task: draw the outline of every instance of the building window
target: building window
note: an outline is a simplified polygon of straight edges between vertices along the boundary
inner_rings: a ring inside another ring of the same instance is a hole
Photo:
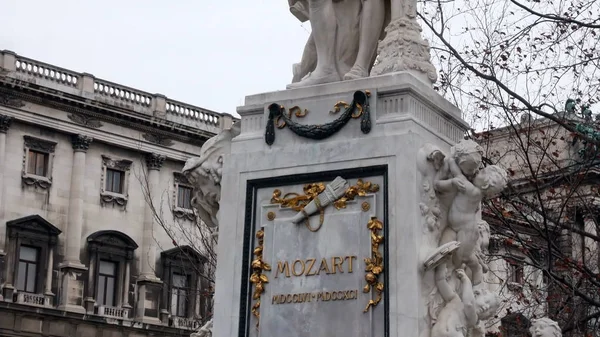
[[[99,264],[98,273],[98,289],[97,300],[100,305],[111,306],[115,306],[116,288],[117,267],[117,263],[109,261],[104,260],[100,260]]]
[[[85,301],[86,311],[94,311],[94,307],[98,306],[98,314],[112,317],[117,316],[121,318],[129,317],[130,299],[131,271],[131,262],[134,258],[134,252],[138,245],[126,234],[113,230],[106,230],[96,232],[87,237],[89,264],[87,279],[89,284],[86,289],[85,298],[95,298],[95,301]],[[113,308],[119,308],[116,312]]]
[[[102,155],[103,163],[101,182],[102,189],[101,192],[101,202],[105,205],[111,205],[114,207],[120,207],[125,208],[128,200],[128,185],[130,170],[132,165],[132,161],[125,159],[117,159]]]
[[[58,143],[50,141],[29,136],[24,136],[24,151],[22,175],[22,180],[25,185],[39,187],[45,189],[50,188],[52,181],[51,173],[52,171],[52,162],[56,145]]]
[[[171,314],[178,317],[187,317],[188,295],[189,287],[188,276],[176,273],[172,274],[171,301]]]
[[[48,171],[48,162],[49,154],[36,151],[30,150],[28,154],[28,160],[27,173],[39,176],[46,176]]]
[[[115,193],[122,194],[123,190],[123,180],[124,172],[122,171],[111,169],[106,169],[106,183],[105,190],[111,192]]]
[[[523,284],[524,282],[524,269],[523,264],[524,263],[512,260],[508,262],[510,267],[510,282],[516,283],[519,284]]]
[[[26,304],[52,306],[54,298],[52,294],[56,292],[52,288],[52,272],[55,266],[54,251],[61,231],[39,215],[31,215],[6,222],[8,238],[7,245],[7,254],[10,258],[3,272],[5,276],[5,284],[11,284],[16,287],[3,287],[3,296],[7,299],[16,299],[17,303]],[[14,296],[16,291],[18,295]]]
[[[162,267],[162,278],[165,282],[163,289],[161,304],[161,309],[168,311],[173,318],[171,324],[176,327],[190,329],[200,323],[202,319],[208,317],[211,311],[211,306],[212,302],[210,296],[204,295],[210,286],[205,274],[207,259],[190,246],[179,246],[161,253]]]
[[[179,184],[178,188],[177,207],[184,209],[191,209],[192,188],[186,186],[180,185]]]
[[[174,175],[174,181],[173,206],[174,204],[173,211],[175,218],[181,218],[193,221],[195,220],[195,216],[194,212],[192,208],[192,200],[194,193],[193,189],[191,185],[185,176],[181,173],[175,172]]]
[[[40,248],[22,245],[19,250],[19,260],[17,280],[17,290],[30,293],[37,293],[36,289],[39,260],[39,249]]]

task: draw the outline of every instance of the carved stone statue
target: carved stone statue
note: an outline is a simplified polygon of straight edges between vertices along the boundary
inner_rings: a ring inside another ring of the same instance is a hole
[[[478,337],[484,333],[484,321],[493,315],[499,307],[499,296],[488,290],[483,282],[483,273],[488,271],[484,255],[487,251],[489,244],[489,226],[480,217],[480,206],[482,199],[492,196],[502,191],[507,183],[507,172],[494,164],[481,169],[483,150],[476,142],[464,140],[452,147],[450,157],[433,145],[427,144],[419,150],[417,166],[422,175],[423,190],[419,206],[423,217],[423,240],[421,245],[423,264],[422,295],[429,314],[423,318],[423,327],[421,337],[460,336]]]
[[[463,269],[454,270],[460,283],[459,292],[456,292],[447,280],[447,271],[446,267],[447,263],[443,263],[436,268],[435,275],[436,284],[441,295],[445,302],[444,306],[439,313],[438,318],[431,331],[431,337],[466,337],[470,329],[475,328],[480,320],[487,319],[493,316],[498,309],[500,304],[496,295],[488,291],[480,290],[475,292],[470,280]]]
[[[429,43],[421,38],[421,28],[416,20],[416,0],[288,0],[291,12],[302,22],[310,20],[312,31],[304,50],[301,62],[293,66],[293,81],[287,88],[294,88],[360,78],[369,77],[378,54],[380,60],[373,72],[376,75],[400,71],[413,71],[426,82],[433,83],[437,78],[436,70],[431,63]]]
[[[475,253],[480,264],[482,269],[483,273],[488,273],[489,268],[486,262],[485,255],[489,253],[490,234],[490,230],[489,225],[485,220],[480,220],[478,223],[479,236],[478,245],[476,249]]]
[[[538,319],[532,320],[530,331],[532,337],[562,337],[562,332],[557,322],[554,321],[546,317]]]
[[[209,139],[201,148],[199,157],[189,159],[186,163],[182,171],[183,173],[193,185],[195,194],[192,200],[192,204],[205,224],[212,228],[216,228],[218,225],[217,215],[219,210],[219,205],[221,194],[221,184],[223,161],[223,157],[231,151],[231,140],[240,133],[239,125],[234,125],[233,129],[223,131],[217,135]]]
[[[212,337],[212,333],[213,321],[211,320],[208,322],[196,332],[191,334],[190,337]]]
[[[310,20],[312,31],[305,48],[300,64],[294,65],[294,76],[291,84],[287,88],[294,88],[359,78],[368,77],[376,56],[378,40],[383,37],[383,29],[389,21],[390,15],[390,0],[288,0],[291,12],[302,22]]]
[[[458,241],[461,245],[453,255],[454,268],[460,268],[464,262],[471,270],[473,284],[478,285],[483,279],[482,268],[476,254],[476,247],[479,242],[478,214],[481,200],[495,195],[503,190],[507,183],[507,173],[498,166],[492,165],[486,167],[475,175],[471,183],[462,173],[455,178],[437,181],[435,187],[440,193],[457,192],[449,208],[447,225],[442,233],[440,245],[453,241]]]
[[[231,130],[224,130],[204,143],[201,148],[199,157],[189,159],[182,170],[183,173],[193,185],[195,194],[192,200],[192,205],[196,210],[199,216],[206,225],[212,228],[218,229],[218,214],[220,206],[222,170],[224,157],[231,152],[231,140],[240,133],[239,124],[235,124]],[[195,333],[192,333],[190,337],[212,337],[212,332],[213,320],[211,319]]]

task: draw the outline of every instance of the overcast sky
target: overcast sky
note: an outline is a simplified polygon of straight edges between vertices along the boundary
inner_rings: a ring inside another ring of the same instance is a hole
[[[310,23],[301,24],[289,11],[287,0],[102,0],[2,0],[0,15],[2,26],[0,33],[0,50],[7,49],[24,56],[79,72],[86,72],[100,78],[153,93],[161,93],[171,98],[220,112],[234,113],[237,106],[242,105],[244,96],[268,91],[283,90],[292,77],[291,65],[299,60],[310,29]]]

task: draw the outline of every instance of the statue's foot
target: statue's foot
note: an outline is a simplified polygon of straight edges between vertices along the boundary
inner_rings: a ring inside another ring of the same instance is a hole
[[[354,65],[352,69],[347,73],[344,76],[344,80],[351,80],[368,77],[369,75],[368,71],[362,67],[358,65]]]
[[[298,82],[287,85],[287,89],[291,89],[309,86],[322,84],[340,81],[339,75],[335,71],[333,72],[325,73],[321,72],[317,73],[316,71],[312,73],[302,80]]]

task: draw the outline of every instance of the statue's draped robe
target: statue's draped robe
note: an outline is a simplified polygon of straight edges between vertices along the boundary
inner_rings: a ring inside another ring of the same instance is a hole
[[[352,68],[356,60],[359,47],[360,28],[362,9],[362,3],[365,1],[375,1],[373,0],[324,0],[333,2],[335,14],[335,19],[337,24],[336,41],[336,67],[341,79]],[[316,64],[316,52],[314,50],[304,54],[301,62],[303,70],[300,78],[313,71]],[[385,17],[379,40],[383,40],[385,33],[385,29],[390,21],[391,5],[391,0],[385,0]],[[308,17],[303,13],[292,10],[292,12],[300,21],[304,22]],[[291,9],[298,2],[303,2],[303,0],[288,0]],[[374,51],[370,67],[372,67],[376,57],[376,51]],[[305,0],[303,8],[308,12],[308,5]],[[312,34],[306,45],[312,44]]]

